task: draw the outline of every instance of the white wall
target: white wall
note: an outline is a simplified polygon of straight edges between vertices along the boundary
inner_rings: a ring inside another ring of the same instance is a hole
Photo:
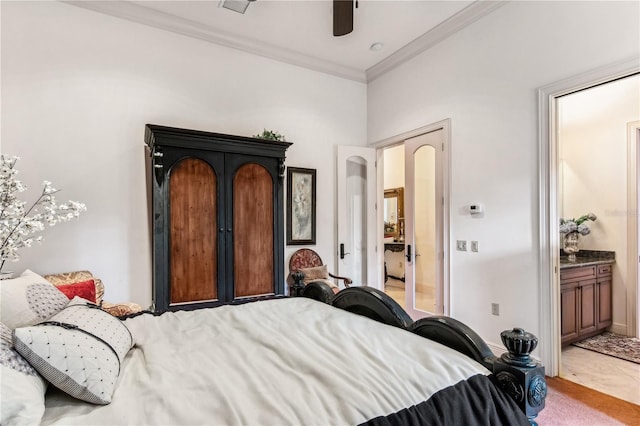
[[[480,253],[451,251],[450,255],[451,285],[451,315],[475,328],[484,339],[499,346],[499,332],[517,326],[539,334],[540,320],[538,254],[538,143],[537,88],[589,70],[640,54],[637,28],[640,24],[640,5],[636,2],[518,2],[509,3],[368,85],[368,141],[373,143],[447,118],[451,118],[451,240],[479,240]],[[463,208],[474,202],[484,203],[485,214],[481,217],[471,217]],[[491,302],[500,303],[500,316],[491,316]]]
[[[595,222],[588,222],[592,233],[580,238],[580,249],[615,251],[617,261],[613,266],[613,323],[616,330],[626,332],[627,320],[626,311],[627,305],[626,290],[630,284],[627,275],[629,258],[627,251],[627,218],[632,212],[627,210],[627,123],[640,119],[640,76],[634,76],[560,98],[558,102],[559,143],[562,183],[561,216],[567,218],[576,218],[591,211],[599,217]]]
[[[28,268],[43,274],[78,269],[89,269],[106,283],[106,300],[113,301],[131,300],[149,306],[151,299],[151,252],[145,173],[144,124],[149,123],[250,136],[267,128],[282,132],[294,145],[287,151],[287,165],[317,169],[317,251],[331,265],[335,244],[335,145],[364,145],[366,141],[366,85],[337,78],[100,14],[59,2],[1,2],[2,84],[1,137],[3,153],[22,156],[19,166],[20,177],[30,188],[27,194],[34,196],[43,180],[49,180],[63,190],[58,198],[83,201],[89,209],[76,221],[45,230],[43,244],[23,251],[19,263],[7,265],[16,272]],[[297,249],[287,246],[284,259]]]
[[[384,171],[383,169],[384,176],[383,189],[392,189],[406,186],[405,183],[404,145],[398,145],[393,147],[385,149],[383,152],[384,158]]]

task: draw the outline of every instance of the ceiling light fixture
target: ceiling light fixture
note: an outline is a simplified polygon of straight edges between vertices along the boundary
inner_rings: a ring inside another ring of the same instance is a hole
[[[249,4],[256,0],[220,0],[219,6],[239,13],[244,14]]]
[[[375,42],[370,46],[370,50],[373,51],[379,51],[383,49],[384,45],[382,42]]]

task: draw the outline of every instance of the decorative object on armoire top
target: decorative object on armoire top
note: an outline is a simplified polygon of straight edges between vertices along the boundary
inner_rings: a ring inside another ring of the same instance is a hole
[[[39,242],[43,239],[41,235],[33,235],[43,232],[46,225],[53,226],[58,223],[68,221],[79,216],[80,212],[86,210],[86,205],[72,200],[62,204],[57,204],[54,196],[59,190],[55,189],[50,182],[44,180],[42,193],[27,209],[26,202],[18,199],[16,194],[26,191],[27,187],[15,177],[18,173],[15,167],[19,157],[0,154],[0,273],[7,259],[17,261],[19,257],[19,249],[30,246],[35,242]]]
[[[281,134],[276,131],[271,130],[263,129],[263,133],[252,136],[255,138],[277,141],[286,142],[286,140],[285,136]]]
[[[564,250],[568,255],[568,259],[571,263],[576,261],[576,254],[579,250],[578,244],[579,242],[579,235],[588,235],[591,231],[586,221],[594,221],[598,218],[595,214],[591,212],[578,218],[566,219],[560,218],[560,233],[563,234],[563,246]]]

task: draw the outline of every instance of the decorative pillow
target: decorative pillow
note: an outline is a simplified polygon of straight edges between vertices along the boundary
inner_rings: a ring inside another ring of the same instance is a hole
[[[18,278],[0,280],[1,311],[0,316],[0,321],[11,329],[32,325],[47,319],[61,311],[69,302],[68,298],[53,285],[39,275],[27,269]]]
[[[59,290],[66,295],[69,300],[70,300],[77,296],[81,298],[89,301],[95,304],[96,302],[96,289],[95,284],[93,279],[76,283],[56,285]]]
[[[40,423],[45,409],[45,394],[47,383],[28,363],[19,353],[14,350],[12,342],[12,330],[4,324],[0,323],[0,375],[2,379],[0,383],[0,392],[2,396],[0,424],[5,425],[34,425]]]
[[[306,285],[310,283],[310,282],[319,281],[323,282],[333,288],[339,287],[334,282],[330,280],[326,264],[321,266],[314,267],[308,268],[300,268],[299,271],[305,274],[303,282]]]
[[[90,271],[86,270],[82,270],[80,271],[75,271],[44,275],[44,278],[56,286],[80,283],[92,279],[94,280],[96,296],[96,304],[100,305],[104,295],[104,286],[101,280],[94,277]]]
[[[109,404],[120,372],[121,363],[133,344],[133,340],[131,334],[123,322],[98,307],[76,296],[64,310],[42,323],[29,327],[19,328],[14,331],[14,342],[16,350],[46,379],[61,390],[78,399],[97,404]]]
[[[319,279],[329,279],[329,277],[326,264],[321,266],[314,267],[308,268],[300,268],[299,271],[305,274],[304,280],[305,284],[307,284],[312,281]]]

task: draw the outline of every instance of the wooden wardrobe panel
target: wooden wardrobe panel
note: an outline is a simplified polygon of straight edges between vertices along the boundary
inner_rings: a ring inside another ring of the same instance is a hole
[[[235,297],[242,297],[266,294],[271,294],[275,293],[274,272],[274,250],[273,181],[271,175],[262,165],[250,163],[242,166],[238,169],[233,179],[234,267],[234,281]]]
[[[216,190],[217,182],[215,172],[206,162],[195,158],[187,158],[176,164],[171,171],[169,191],[170,209],[170,304],[217,299],[217,263],[216,249],[217,245]]]

